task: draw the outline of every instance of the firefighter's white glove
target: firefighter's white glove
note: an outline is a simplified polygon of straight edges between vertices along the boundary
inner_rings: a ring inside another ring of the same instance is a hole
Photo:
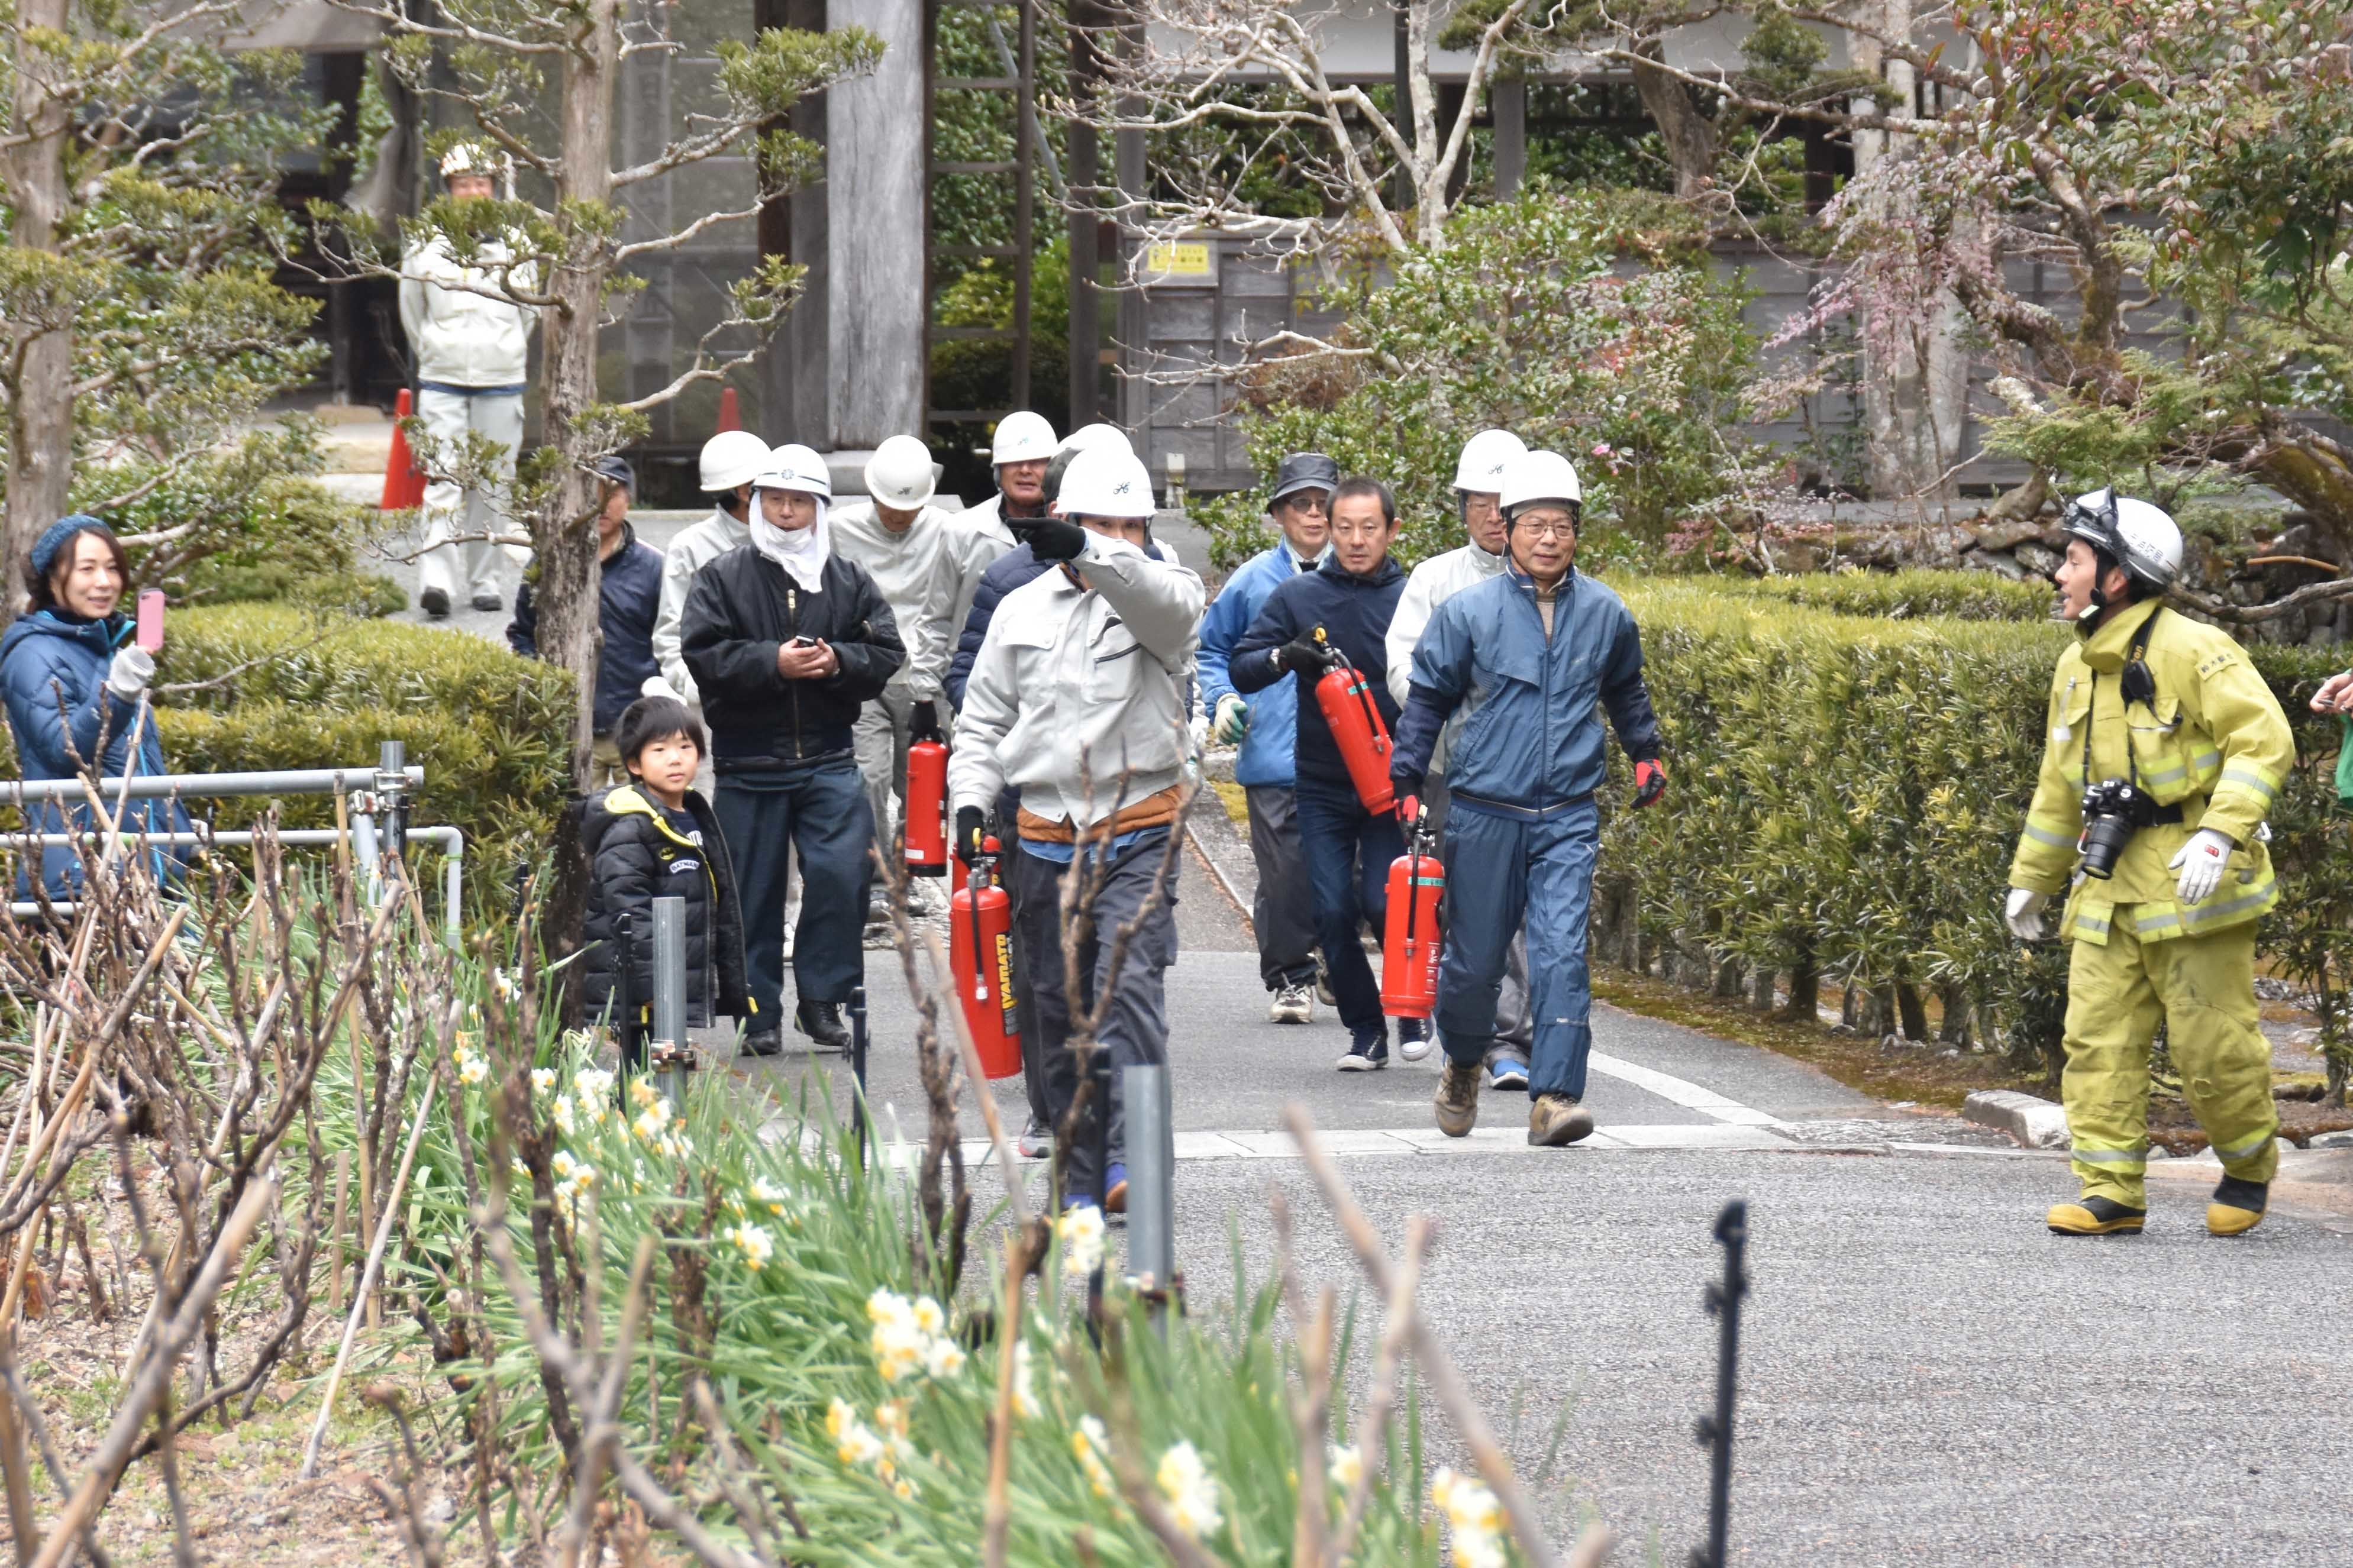
[[[116,696],[126,700],[133,700],[145,692],[154,674],[154,663],[151,653],[143,648],[132,645],[119,649],[113,657],[106,681],[107,689]]]
[[[2004,914],[2005,922],[2011,934],[2021,942],[2031,942],[2042,940],[2046,933],[2044,911],[2051,897],[2047,893],[2013,887],[2010,891]]]
[[[2230,837],[2215,829],[2200,828],[2168,863],[2168,868],[2178,870],[2177,899],[2181,904],[2194,904],[2206,899],[2219,884],[2236,844]]]
[[[644,698],[655,698],[682,700],[665,679],[658,675],[647,678],[641,684],[640,696]]]
[[[1230,746],[1239,744],[1247,733],[1250,721],[1248,705],[1238,694],[1229,693],[1218,699],[1211,732],[1212,737],[1221,744]]]

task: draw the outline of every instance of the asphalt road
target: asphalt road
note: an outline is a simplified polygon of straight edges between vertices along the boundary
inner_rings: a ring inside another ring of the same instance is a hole
[[[1690,1425],[1713,1397],[1715,1330],[1700,1300],[1722,1264],[1710,1227],[1725,1200],[1750,1203],[1752,1294],[1744,1319],[1731,1559],[1741,1563],[2353,1563],[2353,1428],[2339,1417],[2353,1372],[2353,1222],[2328,1212],[2351,1172],[2301,1188],[2252,1237],[2218,1242],[2200,1226],[2211,1166],[2184,1160],[2156,1168],[2149,1234],[2098,1242],[2050,1237],[2040,1215],[2073,1186],[2060,1156],[2006,1152],[1961,1123],[1886,1108],[1784,1058],[1603,1007],[1595,1015],[1597,1139],[1566,1152],[1525,1149],[1522,1098],[1484,1096],[1479,1134],[1458,1144],[1430,1130],[1435,1060],[1364,1076],[1332,1071],[1345,1034],[1324,1008],[1308,1028],[1269,1026],[1247,931],[1205,860],[1188,856],[1178,890],[1184,954],[1167,976],[1177,1138],[1176,1237],[1196,1313],[1214,1313],[1231,1297],[1233,1256],[1261,1270],[1275,1254],[1266,1195],[1280,1187],[1294,1208],[1303,1272],[1357,1290],[1356,1267],[1278,1126],[1285,1104],[1306,1105],[1363,1205],[1388,1237],[1421,1213],[1438,1226],[1421,1298],[1526,1476],[1539,1469],[1556,1418],[1567,1416],[1544,1505],[1564,1533],[1595,1512],[1620,1536],[1612,1563],[1681,1563],[1704,1529],[1707,1462]],[[911,1049],[913,1015],[893,952],[871,952],[871,1090],[884,1137],[923,1125]],[[783,1057],[732,1064],[744,1089],[847,1090],[846,1070],[788,1031]],[[1195,826],[1247,900],[1247,857],[1205,798]],[[2316,1181],[2353,1158],[2302,1154],[2295,1163]],[[1010,1123],[1022,1115],[1017,1079],[994,1089]],[[460,616],[451,624],[496,637],[503,617]],[[968,1147],[984,1209],[995,1178]],[[651,519],[643,533],[659,543],[682,519]]]

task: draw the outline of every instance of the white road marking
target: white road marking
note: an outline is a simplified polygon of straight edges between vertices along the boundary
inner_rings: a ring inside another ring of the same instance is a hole
[[[1776,1129],[1788,1125],[1771,1114],[1746,1106],[1703,1086],[1596,1050],[1588,1056],[1588,1068],[1683,1108],[1703,1113],[1722,1123],[1751,1128]]]
[[[1507,1117],[1493,1126],[1481,1126],[1465,1138],[1450,1138],[1430,1125],[1393,1130],[1334,1129],[1318,1131],[1319,1143],[1332,1155],[1445,1155],[1458,1153],[1563,1152],[1527,1145],[1524,1121]],[[1567,1151],[1655,1151],[1792,1150],[1810,1148],[1764,1128],[1720,1123],[1630,1125],[1605,1127]],[[1288,1133],[1262,1131],[1195,1131],[1175,1134],[1175,1157],[1181,1162],[1297,1159],[1297,1149]],[[905,1142],[885,1142],[884,1158],[893,1165],[910,1165],[920,1160],[923,1146]],[[967,1169],[993,1161],[993,1151],[985,1140],[965,1140],[962,1150]],[[1023,1162],[1042,1167],[1043,1162]]]

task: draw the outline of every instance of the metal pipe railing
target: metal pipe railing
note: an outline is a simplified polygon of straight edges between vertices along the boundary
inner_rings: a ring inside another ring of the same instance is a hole
[[[463,830],[452,826],[409,826],[406,840],[433,844],[444,854],[445,933],[450,947],[460,945],[464,848]],[[169,847],[250,847],[260,835],[255,830],[195,831],[130,836],[135,842]],[[37,845],[44,848],[64,848],[100,840],[104,835],[92,831],[78,834],[0,834],[0,844]],[[331,829],[283,829],[272,836],[280,844],[293,847],[332,846],[345,834]],[[36,900],[11,901],[10,913],[17,919],[40,918],[45,907]],[[79,906],[72,902],[54,902],[45,908],[59,914],[73,914]]]
[[[95,788],[104,800],[275,795],[352,795],[379,788],[379,769],[374,764],[330,769],[116,777],[98,780]],[[0,806],[50,803],[81,804],[89,801],[91,785],[84,779],[0,782]],[[422,785],[425,769],[412,764],[401,770],[406,783],[412,789]]]

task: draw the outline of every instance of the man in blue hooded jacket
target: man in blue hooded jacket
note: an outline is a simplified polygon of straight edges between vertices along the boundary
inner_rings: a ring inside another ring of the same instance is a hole
[[[1409,698],[1399,721],[1391,773],[1402,817],[1415,817],[1436,738],[1459,708],[1466,713],[1446,772],[1451,801],[1446,851],[1449,925],[1435,1016],[1447,1060],[1434,1104],[1438,1128],[1451,1137],[1467,1136],[1475,1122],[1483,1053],[1493,1038],[1508,946],[1525,921],[1535,1024],[1529,1089],[1531,1145],[1566,1145],[1591,1133],[1594,1119],[1582,1104],[1590,1045],[1587,927],[1598,839],[1595,792],[1606,779],[1601,707],[1636,769],[1636,807],[1655,804],[1666,787],[1657,723],[1644,680],[1639,627],[1616,594],[1572,567],[1581,495],[1572,465],[1558,454],[1536,450],[1509,465],[1501,495],[1510,558],[1504,572],[1440,604],[1416,647]]]
[[[1234,779],[1245,789],[1257,885],[1251,910],[1263,984],[1273,997],[1268,1018],[1277,1024],[1309,1024],[1317,973],[1315,910],[1296,817],[1294,744],[1298,702],[1295,681],[1280,679],[1247,694],[1237,691],[1229,666],[1234,649],[1281,584],[1314,570],[1329,554],[1329,513],[1339,474],[1335,460],[1319,452],[1293,453],[1280,464],[1267,513],[1281,535],[1275,544],[1246,563],[1229,578],[1205,616],[1197,664],[1203,704],[1211,711],[1211,736],[1226,744],[1240,744]]]

